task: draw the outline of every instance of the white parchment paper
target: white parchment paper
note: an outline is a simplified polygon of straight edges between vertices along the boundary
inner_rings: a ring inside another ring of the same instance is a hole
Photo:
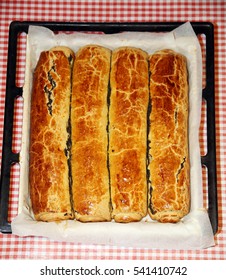
[[[131,247],[167,249],[200,249],[214,246],[214,238],[211,226],[207,212],[203,207],[203,199],[202,176],[199,143],[199,129],[201,113],[202,73],[202,66],[201,51],[199,43],[190,23],[186,23],[170,32],[162,33],[140,32],[126,32],[114,34],[88,34],[77,32],[70,34],[55,34],[47,28],[34,26],[30,26],[27,39],[26,73],[25,78],[25,84],[23,89],[24,107],[22,139],[22,147],[20,155],[20,179],[19,208],[18,215],[12,222],[12,230],[14,234],[21,236],[43,236],[54,240],[88,244],[98,244],[113,245]],[[172,49],[183,54],[187,57],[189,77],[189,147],[191,170],[190,169],[191,185],[191,212],[177,224],[163,224],[153,221],[147,216],[140,222],[125,224],[121,224],[113,222],[85,223],[74,221],[51,222],[49,223],[34,221],[29,199],[28,169],[29,155],[29,136],[30,102],[33,72],[38,60],[41,51],[48,50],[52,47],[57,46],[68,46],[75,52],[81,47],[88,44],[97,44],[112,49],[122,46],[131,46],[140,48],[151,54],[160,49]]]

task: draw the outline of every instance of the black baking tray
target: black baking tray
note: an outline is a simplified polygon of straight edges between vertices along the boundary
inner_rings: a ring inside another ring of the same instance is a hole
[[[71,31],[92,32],[102,32],[108,34],[117,33],[125,31],[142,32],[169,32],[185,22],[134,22],[121,22],[117,23],[105,22],[96,23],[86,22],[60,22],[14,21],[10,24],[9,31],[8,56],[7,75],[6,87],[5,106],[4,125],[2,155],[0,187],[0,232],[5,233],[11,233],[11,226],[8,220],[9,199],[10,185],[10,172],[12,164],[19,163],[19,153],[13,153],[12,148],[13,122],[14,114],[14,100],[20,96],[23,97],[23,87],[16,87],[16,69],[17,51],[18,47],[17,42],[18,35],[22,33],[28,33],[29,26],[33,25],[46,27],[55,32],[59,32],[63,31],[67,32]],[[214,74],[214,27],[212,23],[208,22],[191,22],[192,27],[197,35],[205,35],[206,63],[206,84],[202,96],[206,103],[207,153],[201,157],[201,164],[207,168],[208,188],[208,212],[214,235],[218,229],[217,185],[216,168],[215,109]]]

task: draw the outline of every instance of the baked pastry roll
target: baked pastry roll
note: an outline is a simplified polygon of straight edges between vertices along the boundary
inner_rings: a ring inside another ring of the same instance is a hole
[[[151,104],[150,123],[148,139],[149,139],[149,161],[150,183],[149,213],[152,219],[162,222],[177,222],[185,215],[189,212],[189,204],[190,200],[189,187],[189,165],[188,142],[188,77],[186,59],[184,56],[171,50],[161,50],[150,56],[149,63],[151,75],[150,76],[150,96]]]
[[[71,50],[65,47],[58,47],[41,53],[33,77],[33,86],[31,102],[30,133],[30,148],[29,171],[30,196],[35,219],[43,221],[53,221],[71,219],[74,217],[70,201],[70,184],[71,180],[70,167],[70,150],[71,146],[70,131],[70,109],[71,87],[71,73],[74,54]]]
[[[149,95],[148,62],[148,58],[147,53],[139,49],[130,47],[122,47],[113,51],[112,57],[110,81],[111,92],[109,114],[109,158],[110,174],[111,194],[112,208],[113,206],[112,216],[116,222],[129,222],[141,220],[147,214],[147,177],[146,173],[147,163],[146,157],[147,153],[147,115]]]
[[[95,45],[89,45],[80,48],[76,54],[73,71],[72,104],[72,167],[73,183],[72,187],[73,201],[73,205],[76,219],[83,222],[107,221],[111,220],[110,209],[109,175],[107,150],[108,146],[107,124],[108,126],[108,103],[107,105],[111,51],[103,47]]]

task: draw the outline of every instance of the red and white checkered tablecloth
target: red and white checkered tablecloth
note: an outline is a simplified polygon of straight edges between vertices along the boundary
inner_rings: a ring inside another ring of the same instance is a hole
[[[226,51],[226,1],[176,1],[172,0],[168,1],[159,0],[149,1],[128,0],[124,1],[117,1],[97,0],[93,1],[47,0],[38,1],[30,0],[1,0],[0,5],[0,155],[2,151],[2,144],[5,98],[8,40],[9,26],[12,20],[29,21],[49,21],[123,22],[155,22],[196,21],[201,22],[208,21],[213,23],[215,28],[215,59],[216,129],[217,163],[217,176],[219,219],[219,230],[215,237],[216,247],[200,250],[160,250],[148,248],[144,249],[129,248],[101,245],[91,245],[62,242],[56,242],[40,237],[29,237],[23,238],[8,234],[0,234],[0,259],[71,259],[135,259],[139,260],[158,259],[172,260],[179,259],[226,259],[226,147]],[[19,168],[16,164],[12,169],[11,176],[11,186],[9,202],[9,220],[13,219],[17,214],[19,174]],[[13,151],[20,151],[21,120],[23,108],[22,103],[19,99],[15,107],[15,112],[13,142]],[[23,85],[25,49],[19,49],[16,80],[18,86]],[[201,150],[205,151],[204,135],[201,135]],[[204,120],[200,127],[206,128]],[[20,36],[21,41],[26,39]]]

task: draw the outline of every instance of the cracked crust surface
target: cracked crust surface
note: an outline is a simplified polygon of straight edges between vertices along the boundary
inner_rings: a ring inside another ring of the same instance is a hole
[[[149,138],[149,161],[150,183],[150,189],[149,212],[152,219],[162,222],[178,222],[182,217],[188,213],[190,197],[189,194],[189,166],[188,143],[188,81],[186,63],[185,57],[170,50],[162,50],[150,56],[149,62],[151,75],[150,78],[150,90],[151,108]]]
[[[77,52],[73,70],[72,107],[72,152],[73,196],[75,215],[76,219],[84,222],[101,221],[108,221],[111,219],[110,210],[109,173],[107,163],[108,138],[107,133],[108,106],[107,102],[111,51],[103,47],[93,45],[89,45],[82,48]]]
[[[139,49],[127,47],[123,47],[113,51],[112,58],[112,66],[110,78],[111,94],[109,113],[109,158],[110,170],[111,196],[113,209],[112,216],[116,222],[124,222],[139,221],[146,215],[147,209],[147,190],[146,167],[146,142],[147,132],[146,123],[148,103],[148,57],[146,53]]]
[[[69,128],[71,85],[71,68],[74,55],[72,51],[65,47],[59,47],[41,53],[34,74],[31,104],[30,135],[30,153],[29,172],[30,194],[32,206],[36,220],[49,221],[54,221],[68,219],[74,218],[71,208],[69,187],[70,183],[69,169],[68,162],[70,154],[70,142],[68,130]]]

